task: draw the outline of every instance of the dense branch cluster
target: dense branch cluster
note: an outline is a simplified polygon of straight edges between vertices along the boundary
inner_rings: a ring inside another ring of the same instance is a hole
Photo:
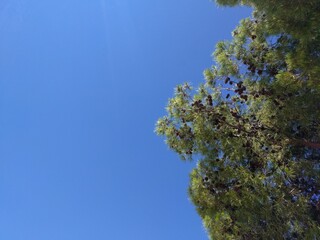
[[[286,9],[287,1],[277,1],[280,7],[276,9],[269,6],[276,1],[244,0],[222,0],[218,3],[233,5],[240,2],[254,7],[253,18],[242,20],[240,24],[233,32],[233,40],[218,43],[214,56],[217,64],[204,72],[206,81],[195,93],[189,83],[176,87],[175,97],[170,100],[167,108],[168,114],[157,122],[157,133],[166,137],[167,144],[185,160],[198,159],[198,164],[191,174],[189,193],[202,219],[211,239],[317,239],[320,235],[320,80],[320,13],[320,3],[312,0],[303,5],[300,12],[290,6]],[[296,21],[300,18],[304,25],[291,26],[287,21]],[[281,16],[286,11],[290,16],[285,17]],[[305,14],[309,14],[310,18],[304,19]],[[293,0],[300,6],[301,1]],[[314,30],[311,34],[305,29]]]

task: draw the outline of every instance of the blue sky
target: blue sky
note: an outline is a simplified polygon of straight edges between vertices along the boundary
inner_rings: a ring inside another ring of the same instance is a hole
[[[165,114],[164,108],[176,85],[187,81],[195,85],[203,81],[202,72],[212,64],[211,54],[217,41],[231,38],[230,34],[240,19],[250,15],[249,9],[234,9],[217,8],[212,2],[205,0],[135,0],[58,0],[52,1],[28,0],[2,0],[0,4],[0,194],[0,239],[17,240],[125,240],[129,239],[148,240],[207,239],[203,226],[187,196],[188,174],[194,163],[183,163],[153,132],[156,120]]]

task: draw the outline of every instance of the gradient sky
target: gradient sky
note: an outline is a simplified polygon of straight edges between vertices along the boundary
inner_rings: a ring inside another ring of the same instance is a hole
[[[207,0],[1,0],[0,6],[0,240],[11,240],[196,240],[207,239],[202,223],[187,195],[188,173],[195,163],[184,163],[153,133],[156,120],[165,114],[164,108],[176,85],[188,81],[195,85],[203,81],[202,72],[212,64],[211,54],[217,41],[231,38],[231,32],[240,19],[250,15],[249,9],[229,9],[219,8]]]

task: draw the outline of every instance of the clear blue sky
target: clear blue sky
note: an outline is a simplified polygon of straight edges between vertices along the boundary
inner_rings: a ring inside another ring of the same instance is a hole
[[[176,85],[186,81],[196,84],[202,82],[202,71],[212,64],[211,54],[217,41],[231,38],[230,34],[240,19],[250,14],[248,9],[228,9],[218,8],[208,0],[32,0],[1,0],[0,8],[0,240],[9,240],[192,240],[207,239],[203,226],[187,196],[188,174],[194,163],[182,163],[153,132],[156,120],[165,114],[164,108]]]

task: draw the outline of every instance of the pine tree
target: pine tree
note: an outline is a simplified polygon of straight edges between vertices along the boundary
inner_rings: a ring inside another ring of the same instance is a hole
[[[294,0],[250,0],[246,1],[230,0],[217,0],[218,4],[227,5],[246,4],[254,9],[252,17],[241,21],[239,25],[232,33],[234,39],[218,43],[214,55],[217,64],[204,71],[205,81],[195,92],[188,83],[176,87],[175,95],[169,102],[167,109],[168,115],[158,120],[156,132],[166,137],[166,143],[185,160],[198,159],[197,167],[190,174],[189,194],[206,228],[211,239],[320,239],[320,64],[320,2],[315,0],[306,1]]]

